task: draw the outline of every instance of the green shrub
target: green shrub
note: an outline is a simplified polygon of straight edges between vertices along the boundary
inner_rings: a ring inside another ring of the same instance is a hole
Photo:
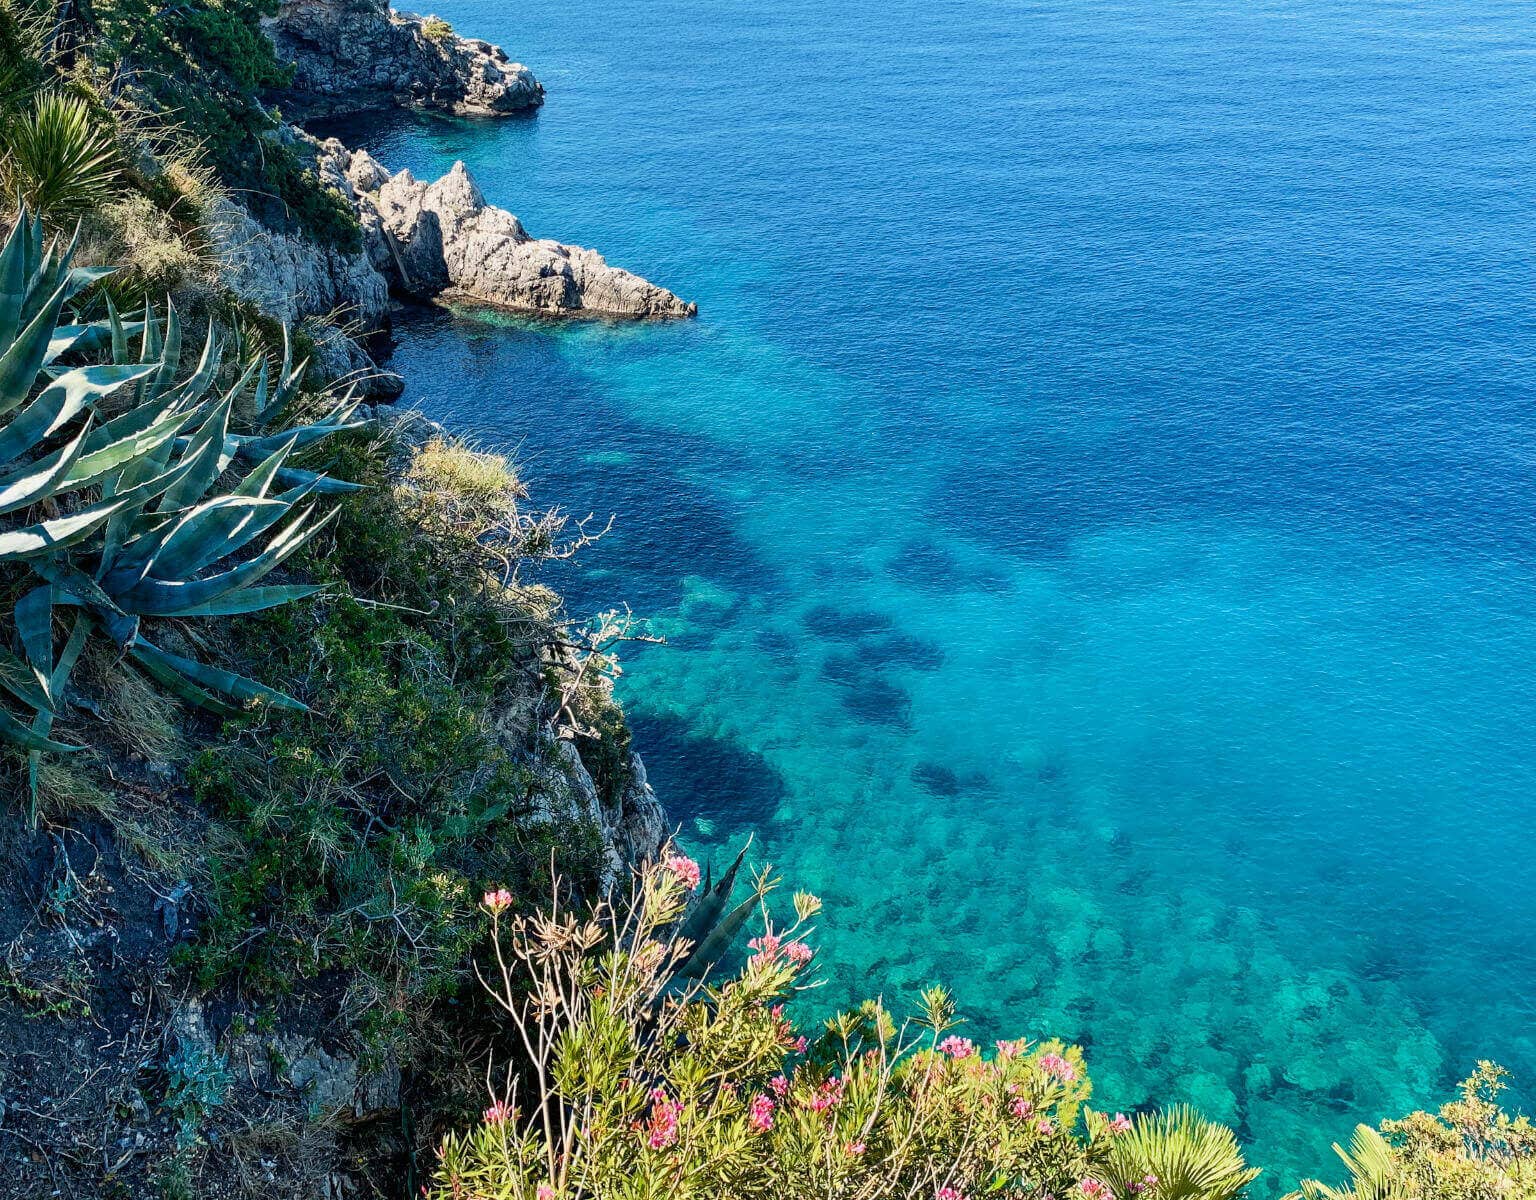
[[[99,206],[112,199],[122,174],[111,127],[83,97],[49,91],[36,97],[31,107],[0,125],[3,154],[0,158],[0,177],[8,197],[18,197],[33,212],[53,220],[60,220]]]
[[[421,28],[423,36],[434,42],[446,42],[454,36],[454,31],[450,23],[432,14],[422,21]]]
[[[566,908],[515,916],[511,892],[496,888],[481,899],[491,918],[495,964],[487,987],[508,1023],[508,1042],[524,1066],[472,1130],[445,1138],[430,1195],[435,1200],[478,1198],[739,1198],[909,1197],[949,1200],[985,1195],[1112,1200],[1104,1169],[1131,1134],[1131,1122],[1085,1109],[1090,1089],[1079,1050],[1056,1043],[1001,1042],[988,1054],[955,1033],[954,1005],[940,988],[926,993],[919,1013],[902,1027],[879,1002],[839,1015],[812,1041],[798,1033],[782,1007],[804,988],[813,953],[805,941],[820,901],[797,894],[794,921],[780,928],[763,905],[763,926],[740,970],[712,982],[688,981],[678,973],[690,950],[677,925],[700,878],[697,865],[678,854],[642,871],[628,900],[583,914]]]
[[[1316,1180],[1305,1180],[1286,1200],[1507,1200],[1536,1195],[1536,1128],[1525,1116],[1512,1116],[1501,1109],[1496,1100],[1505,1087],[1506,1071],[1490,1062],[1480,1062],[1475,1073],[1460,1085],[1460,1098],[1443,1106],[1437,1114],[1420,1111],[1402,1119],[1384,1122],[1379,1131],[1364,1125],[1357,1127],[1349,1149],[1333,1146],[1351,1176],[1349,1183],[1335,1188]]]

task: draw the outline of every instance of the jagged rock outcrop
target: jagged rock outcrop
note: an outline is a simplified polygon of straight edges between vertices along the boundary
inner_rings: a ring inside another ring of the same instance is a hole
[[[498,47],[484,41],[459,37],[439,20],[393,11],[384,0],[284,0],[275,16],[263,22],[280,58],[293,64],[296,72],[284,101],[287,110],[309,116],[347,114],[402,105],[439,109],[463,115],[500,115],[536,107],[543,102],[544,90],[527,68],[513,61]]]
[[[206,225],[222,281],[234,294],[290,327],[304,326],[316,342],[315,366],[329,379],[366,378],[370,395],[395,396],[402,390],[399,378],[380,370],[358,340],[385,327],[390,302],[388,282],[375,268],[366,249],[350,252],[320,245],[300,234],[277,231],[259,221],[235,199],[220,196],[208,206]]]
[[[374,267],[402,294],[420,299],[448,296],[515,310],[552,315],[590,315],[632,318],[685,317],[696,315],[697,306],[630,272],[610,265],[596,251],[532,237],[511,212],[489,205],[461,161],[436,183],[422,183],[407,170],[392,175],[364,151],[350,151],[334,138],[320,145],[321,175],[351,198],[357,207]]]

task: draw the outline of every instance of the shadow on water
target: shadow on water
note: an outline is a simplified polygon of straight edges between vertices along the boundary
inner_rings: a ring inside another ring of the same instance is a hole
[[[681,825],[696,820],[711,823],[717,838],[757,828],[771,821],[788,792],[783,776],[760,755],[726,739],[696,733],[683,718],[668,714],[653,714],[636,709],[627,714],[637,745],[643,747],[648,776],[660,795],[665,796],[669,817]]]

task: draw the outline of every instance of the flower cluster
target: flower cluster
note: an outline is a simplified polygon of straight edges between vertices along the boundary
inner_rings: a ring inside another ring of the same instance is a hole
[[[795,924],[776,928],[770,913],[749,943],[749,960],[734,974],[711,974],[707,983],[686,975],[678,886],[698,887],[698,864],[671,853],[648,870],[628,908],[492,923],[505,976],[491,995],[519,1030],[513,1041],[541,1056],[519,1085],[525,1098],[530,1078],[546,1081],[520,1113],[496,1102],[474,1129],[445,1138],[428,1200],[643,1196],[780,1200],[886,1195],[958,1200],[994,1194],[1001,1200],[1125,1200],[1142,1194],[1162,1166],[1138,1157],[1141,1120],[1085,1111],[1089,1090],[1080,1051],[1057,1042],[1002,1041],[987,1049],[954,1031],[960,1019],[942,988],[923,993],[918,1016],[905,1024],[875,1001],[831,1019],[813,1040],[798,1032],[790,1017],[802,967],[814,959],[805,922],[820,906],[797,896]],[[510,894],[489,892],[484,907],[494,917],[512,903]],[[551,1112],[581,1114],[578,1120],[544,1121]],[[528,996],[558,998],[530,1006]]]
[[[504,911],[512,905],[514,899],[512,894],[508,889],[487,890],[482,898],[482,905],[493,914],[498,914]]]
[[[666,858],[664,867],[686,890],[691,891],[697,888],[701,879],[701,869],[696,861],[682,854],[673,854]]]
[[[650,1117],[645,1130],[647,1134],[646,1142],[650,1149],[657,1150],[669,1148],[677,1142],[679,1134],[679,1122],[683,1109],[682,1105],[671,1100],[663,1088],[655,1088],[650,1094],[652,1104]]]

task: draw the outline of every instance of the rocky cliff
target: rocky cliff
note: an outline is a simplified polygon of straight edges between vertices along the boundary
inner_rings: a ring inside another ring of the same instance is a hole
[[[294,77],[284,100],[286,109],[299,116],[340,115],[400,105],[426,107],[464,115],[496,116],[534,108],[543,103],[544,90],[529,70],[486,41],[459,37],[442,21],[394,11],[382,0],[284,0],[276,15],[263,23],[280,57],[294,65]]]
[[[408,171],[392,174],[365,152],[351,150],[336,140],[320,141],[288,124],[276,135],[311,161],[315,170],[353,205],[365,238],[361,251],[322,247],[301,234],[270,228],[234,199],[216,200],[207,220],[223,281],[234,293],[286,324],[306,322],[317,343],[317,364],[328,376],[365,378],[374,397],[398,394],[401,385],[365,349],[371,336],[388,328],[391,297],[417,302],[449,299],[556,317],[591,316],[619,319],[692,317],[697,306],[627,270],[612,266],[596,251],[530,235],[514,214],[488,203],[461,162],[435,184],[416,180]],[[285,103],[302,114],[337,114],[398,105],[430,107],[458,113],[501,115],[542,104],[543,87],[498,47],[454,34],[440,21],[395,12],[379,0],[286,0],[264,27],[281,57],[296,69]]]

